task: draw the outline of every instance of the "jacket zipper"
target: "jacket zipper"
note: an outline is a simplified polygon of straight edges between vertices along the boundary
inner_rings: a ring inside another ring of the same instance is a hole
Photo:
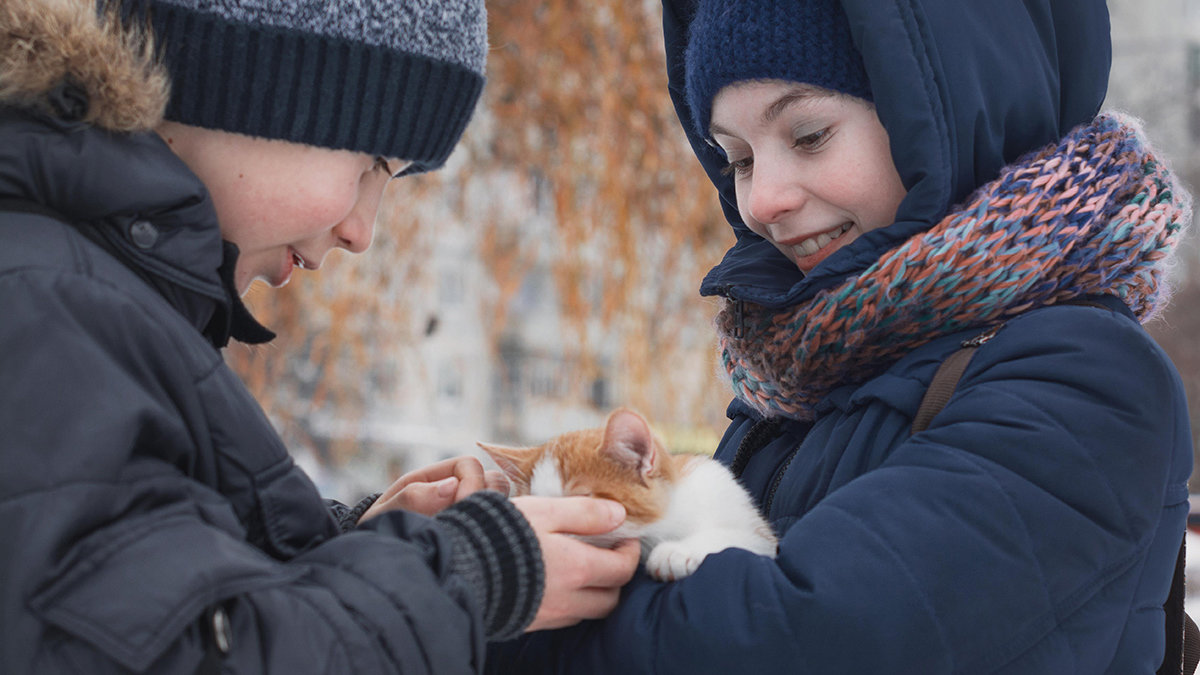
[[[746,333],[745,326],[745,305],[744,301],[739,299],[734,301],[734,324],[732,337],[736,339],[743,339]]]
[[[800,442],[791,451],[778,470],[773,480],[765,501],[763,510],[765,516],[769,519],[775,495],[782,482],[783,477],[797,453],[802,442]]]

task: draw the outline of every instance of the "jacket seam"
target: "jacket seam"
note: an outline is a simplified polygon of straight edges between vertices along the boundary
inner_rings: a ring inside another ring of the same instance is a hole
[[[21,266],[0,272],[0,280],[10,277],[19,277],[23,275],[39,276],[44,275],[51,278],[65,278],[77,283],[88,282],[83,284],[89,288],[100,287],[112,293],[116,299],[124,300],[135,306],[148,317],[162,314],[161,310],[150,306],[147,300],[134,293],[104,276],[60,266]],[[195,331],[196,336],[203,340],[203,336],[198,329],[191,325],[186,317],[173,307],[158,292],[139,278],[146,292],[153,294],[157,300],[164,303],[170,313],[176,316]],[[209,376],[224,363],[219,350],[213,350],[208,369],[193,381],[198,382]],[[160,331],[164,328],[161,321],[147,320],[144,324]],[[167,336],[173,339],[161,341],[162,344],[175,344],[177,341],[172,333]]]
[[[338,563],[334,563],[325,567],[332,572],[343,573],[359,583],[373,589],[391,605],[402,618],[406,627],[411,631],[414,618],[409,606],[397,603],[396,599],[390,589],[380,585],[365,577],[352,567]],[[368,620],[368,616],[363,614],[358,609],[340,602],[339,603],[356,622],[369,628],[372,634],[372,640],[380,645],[398,672],[403,662],[399,654],[394,652],[391,645],[383,639],[383,635],[374,622]],[[413,640],[419,651],[423,663],[428,664],[432,662],[429,654],[419,640]]]
[[[855,514],[835,504],[825,504],[826,507],[843,515],[855,523],[859,530],[887,551],[908,580],[912,587],[918,594],[925,612],[937,629],[937,633],[943,652],[951,660],[952,672],[954,651],[950,647],[950,642],[941,621],[935,611],[927,593],[905,561],[886,540],[881,537],[872,528],[865,526]]]
[[[999,656],[999,664],[988,672],[995,672],[1039,644],[1053,633],[1055,627],[1080,610],[1086,604],[1083,599],[1095,594],[1097,588],[1104,587],[1142,555],[1152,539],[1152,536],[1143,538],[1129,555],[1119,560],[1092,577],[1057,603],[1051,602],[1048,610],[1038,615],[1033,623],[1034,627],[1022,632],[1039,634],[1022,647],[998,647],[995,653]],[[976,466],[1006,497],[1011,507],[1015,502],[1014,498],[992,474],[984,464],[983,460],[965,452],[961,457]],[[1050,601],[1043,562],[1038,560],[1037,568],[1042,589]],[[1032,544],[1033,538],[1029,532],[1027,520],[1017,512],[1027,542]],[[1035,628],[1050,618],[1054,622],[1044,628]],[[1022,637],[1018,634],[1011,642],[1020,641]],[[969,672],[982,672],[973,667]],[[943,447],[943,453],[948,451]]]
[[[946,180],[939,183],[937,187],[941,203],[949,203],[952,191],[953,173],[950,159],[951,149],[949,145],[953,136],[947,128],[944,107],[941,103],[941,88],[937,81],[935,69],[931,65],[932,59],[927,48],[921,46],[934,44],[925,31],[926,22],[916,3],[909,0],[896,0],[895,6],[901,19],[906,25],[905,35],[909,38],[912,58],[925,85],[925,96],[923,100],[927,113],[936,126],[939,154],[939,166]]]
[[[984,360],[982,368],[969,368],[965,371],[953,395],[943,410],[950,408],[960,392],[965,392],[973,386],[985,385],[986,383],[971,384],[968,373],[973,371],[976,376],[992,364]],[[1097,471],[1098,478],[1103,481],[1108,496],[1112,497],[1121,493],[1114,486],[1109,477],[1102,472]],[[1132,516],[1125,507],[1121,505],[1120,510],[1123,528],[1127,531],[1133,531]],[[1050,418],[1054,427],[1042,427],[1062,430],[1073,440],[1078,438],[1078,434],[1070,432],[1058,419]],[[1017,399],[1022,405],[1027,406],[1029,402],[1024,399],[1020,399],[1009,392],[1002,390],[992,390],[991,394],[1003,396],[1007,399]],[[984,344],[978,348],[976,356],[972,361],[974,366],[979,366],[981,362],[978,357],[987,349],[988,344]],[[973,462],[980,463],[982,459],[969,453],[965,456]],[[1089,467],[1094,468],[1098,467],[1095,460],[1089,455]],[[982,464],[978,464],[982,469],[987,470]],[[989,340],[989,344],[995,341]],[[934,426],[931,421],[930,427]]]
[[[10,505],[22,500],[73,487],[93,486],[125,487],[147,481],[157,481],[163,479],[182,479],[191,482],[195,482],[171,469],[166,469],[162,471],[138,477],[134,479],[122,478],[111,480],[71,480],[29,490],[0,497],[0,507]],[[162,462],[164,466],[169,466],[166,462]],[[189,500],[190,504],[195,500]]]

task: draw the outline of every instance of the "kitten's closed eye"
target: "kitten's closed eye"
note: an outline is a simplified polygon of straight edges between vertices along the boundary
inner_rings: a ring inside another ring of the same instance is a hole
[[[642,543],[644,561],[649,575],[661,580],[675,580],[693,573],[707,555],[729,548],[739,548],[774,558],[777,544],[775,536],[743,488],[723,465],[708,457],[669,454],[641,415],[622,407],[609,414],[604,427],[565,433],[537,447],[517,448],[479,443],[510,479],[514,495],[561,496],[577,495],[602,497],[623,503],[627,512],[627,522],[610,535],[591,539],[598,545],[610,546],[623,538],[638,537]]]

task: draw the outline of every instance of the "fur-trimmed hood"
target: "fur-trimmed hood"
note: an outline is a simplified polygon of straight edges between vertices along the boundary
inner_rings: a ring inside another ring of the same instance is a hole
[[[115,9],[97,14],[95,0],[0,0],[0,219],[27,210],[55,216],[101,246],[148,281],[219,348],[231,337],[246,342],[262,342],[272,335],[252,320],[231,282],[237,247],[223,242],[216,211],[205,186],[154,130],[164,118],[169,94],[167,70],[158,63],[149,34],[141,28],[126,29]]]
[[[54,95],[66,83],[86,95],[86,101],[71,101],[80,108],[71,115],[90,125],[116,132],[148,131],[160,123],[169,97],[169,79],[163,66],[156,60],[153,40],[144,29],[125,27],[116,11],[98,12],[95,0],[4,0],[0,5],[0,103],[61,115],[63,102]]]

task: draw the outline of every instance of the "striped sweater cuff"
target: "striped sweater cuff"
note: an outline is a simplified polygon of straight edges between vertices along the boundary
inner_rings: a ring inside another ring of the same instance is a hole
[[[491,642],[515,638],[531,623],[541,603],[544,581],[544,567],[539,544],[531,526],[505,495],[484,489],[442,511],[435,519],[445,525],[454,542],[450,572],[463,578],[479,600],[482,608],[486,636]]]

